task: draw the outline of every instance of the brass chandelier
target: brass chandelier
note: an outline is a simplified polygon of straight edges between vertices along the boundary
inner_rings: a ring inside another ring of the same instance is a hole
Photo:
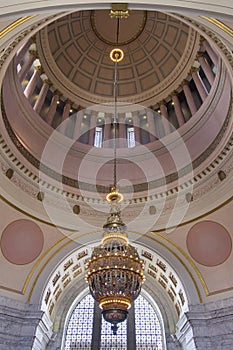
[[[117,65],[123,58],[124,54],[121,49],[116,48],[111,51],[110,56],[115,65],[114,90],[114,115],[113,119],[114,145],[114,174],[113,185],[110,192],[106,198],[110,205],[110,214],[107,219],[106,223],[103,227],[104,230],[102,238],[101,244],[93,249],[92,255],[87,265],[88,272],[86,276],[86,281],[88,282],[90,291],[95,300],[99,303],[104,319],[112,324],[112,328],[113,334],[117,334],[118,324],[126,320],[131,303],[137,298],[140,293],[142,284],[145,280],[144,273],[144,264],[139,256],[136,248],[129,244],[128,237],[126,232],[127,226],[122,222],[120,202],[124,199],[122,195],[117,189],[116,170],[116,129],[118,124],[117,109]],[[118,44],[119,22],[119,18],[117,18],[117,42]]]

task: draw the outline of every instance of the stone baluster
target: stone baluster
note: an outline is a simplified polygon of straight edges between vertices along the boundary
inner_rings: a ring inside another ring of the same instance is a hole
[[[68,119],[70,114],[71,104],[69,100],[68,99],[65,103],[63,110],[63,111],[60,124],[58,128],[59,132],[63,134],[64,136],[67,126]]]
[[[211,68],[204,57],[203,54],[199,54],[198,56],[198,60],[208,80],[211,86],[212,86],[215,77],[213,72]]]
[[[33,108],[39,115],[44,104],[45,100],[46,97],[49,89],[49,85],[48,80],[44,80],[43,84]]]
[[[166,104],[163,102],[161,102],[160,105],[160,109],[162,118],[162,122],[164,130],[165,135],[168,135],[171,131],[170,124],[168,118],[168,114]]]
[[[18,75],[19,81],[21,83],[22,83],[31,67],[33,63],[36,58],[36,52],[32,51],[31,52],[30,50],[29,55],[27,59],[24,63]]]
[[[182,111],[180,102],[178,97],[177,94],[173,94],[172,96],[172,100],[174,103],[174,108],[175,112],[179,127],[183,125],[185,122],[185,120],[184,115]]]
[[[51,104],[50,105],[48,112],[45,119],[48,124],[51,125],[52,125],[53,119],[55,115],[57,107],[57,104],[59,100],[59,95],[55,93],[54,93]]]
[[[34,70],[33,74],[31,78],[24,91],[24,95],[29,99],[32,95],[40,78],[41,72],[41,67],[35,67]]]
[[[196,87],[202,100],[203,103],[207,96],[207,94],[206,89],[205,89],[203,84],[198,73],[198,70],[197,69],[193,69],[192,72],[192,77]]]
[[[191,115],[193,115],[197,112],[197,108],[191,91],[189,86],[189,82],[185,81],[183,85],[183,89],[186,99],[187,103],[191,113]]]

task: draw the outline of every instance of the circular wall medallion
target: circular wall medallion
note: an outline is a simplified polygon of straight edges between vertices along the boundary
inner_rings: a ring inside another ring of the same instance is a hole
[[[29,220],[22,219],[11,222],[5,229],[2,234],[0,243],[2,252],[5,258],[10,262],[14,264],[21,265],[27,264],[31,262],[38,257],[41,252],[43,247],[44,239],[43,232],[37,224]]]
[[[230,236],[227,230],[221,225],[215,222],[209,221],[203,221],[194,225],[190,230],[188,234],[186,243],[189,252],[193,259],[197,262],[203,265],[208,266],[216,266],[223,263],[227,259],[231,253],[232,249],[232,241]]]

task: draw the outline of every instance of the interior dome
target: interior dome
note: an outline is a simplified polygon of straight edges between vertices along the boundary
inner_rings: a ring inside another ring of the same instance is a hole
[[[198,49],[199,35],[189,26],[177,19],[161,12],[143,11],[132,11],[128,18],[120,20],[119,29],[119,38],[117,44],[117,20],[109,17],[109,10],[97,10],[93,11],[82,11],[70,14],[55,21],[38,33],[37,38],[38,53],[45,72],[51,81],[69,98],[77,103],[86,107],[91,104],[102,103],[113,100],[113,89],[114,66],[109,57],[110,51],[118,45],[124,52],[124,59],[119,65],[119,85],[118,96],[119,100],[134,103],[141,103],[147,106],[155,103],[155,99],[160,99],[165,90],[167,95],[175,90],[191,68]]]
[[[189,21],[176,15],[153,11],[134,10],[130,12],[129,18],[119,20],[118,46],[124,53],[124,59],[118,63],[117,110],[117,180],[124,195],[125,214],[133,219],[143,212],[144,202],[148,207],[145,213],[151,221],[153,212],[162,222],[156,221],[156,226],[172,225],[168,218],[173,211],[174,205],[179,204],[179,214],[173,214],[177,222],[189,208],[188,218],[193,217],[200,209],[201,191],[202,179],[211,179],[213,175],[208,163],[213,162],[213,169],[217,173],[223,151],[227,157],[228,128],[231,123],[231,85],[229,69],[220,48],[197,26],[189,25]],[[103,220],[101,212],[99,220],[89,215],[89,202],[94,203],[96,211],[99,203],[105,215],[106,207],[105,197],[113,183],[113,154],[114,82],[114,65],[109,56],[112,49],[116,47],[117,19],[110,18],[108,10],[84,10],[58,16],[39,26],[33,36],[17,46],[13,59],[9,61],[3,83],[2,108],[2,129],[5,140],[16,149],[15,163],[22,180],[32,187],[37,199],[44,203],[48,198],[48,207],[52,206],[54,192],[61,202],[64,194],[68,200],[68,208],[83,207],[75,211],[87,221],[98,225]],[[68,209],[61,203],[56,217]],[[72,226],[74,219],[66,218],[65,223]],[[198,198],[195,203],[194,187]],[[37,211],[35,215],[45,215]],[[15,171],[10,166],[9,171]]]
[[[127,241],[135,250],[128,254],[143,261],[145,280],[139,297],[129,311],[128,324],[117,331],[125,345],[115,336],[114,347],[154,347],[178,349],[227,347],[231,350],[233,342],[233,283],[232,274],[233,258],[232,203],[233,143],[233,61],[232,4],[227,0],[218,3],[205,0],[159,2],[138,0],[126,4],[72,0],[68,2],[15,0],[1,7],[0,54],[0,76],[1,96],[0,119],[0,169],[1,189],[0,254],[1,268],[0,311],[1,315],[0,342],[5,349],[58,349],[66,347],[101,348],[102,334],[105,341],[104,348],[109,349],[109,335],[93,298],[89,295],[85,277],[89,261],[100,245],[101,237],[107,254],[112,250],[113,260],[92,268],[107,274],[110,294],[114,277],[119,282],[124,275],[124,261],[118,253],[123,251]],[[118,48],[124,51],[124,59],[117,64],[119,97],[114,105],[114,64],[108,55],[116,45],[117,20],[108,15],[120,5],[129,10],[129,17],[120,19]],[[136,284],[138,279],[127,278],[120,287],[122,292]],[[159,318],[150,318],[149,306],[153,308]],[[110,311],[108,319],[123,316]],[[116,158],[114,158],[114,131],[116,131]],[[132,273],[138,273],[139,268],[128,265]],[[104,280],[97,279],[96,284],[106,287]],[[126,226],[127,230],[120,236],[118,231]],[[116,188],[113,168],[116,164]],[[147,321],[142,327],[141,318]]]

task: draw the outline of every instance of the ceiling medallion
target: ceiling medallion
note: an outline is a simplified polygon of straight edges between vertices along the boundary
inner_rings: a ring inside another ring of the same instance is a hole
[[[122,17],[121,24],[121,29],[118,36],[118,46],[127,45],[136,40],[142,33],[145,27],[147,20],[147,12],[142,10],[132,11],[133,12],[128,13],[128,17]],[[92,10],[90,14],[90,23],[93,31],[100,41],[106,44],[111,46],[116,44],[115,35],[115,22],[109,15],[109,11],[105,10]],[[120,19],[116,16],[121,16],[119,10],[118,14],[112,16],[113,18]]]
[[[124,54],[123,50],[122,50],[118,48],[114,48],[110,53],[110,59],[114,62],[119,62],[123,60],[124,56]]]
[[[117,334],[118,324],[126,320],[131,303],[137,298],[140,293],[142,285],[145,279],[144,274],[144,262],[140,258],[136,248],[129,244],[128,237],[126,231],[127,228],[121,218],[121,209],[120,204],[123,199],[116,186],[117,182],[116,173],[117,168],[116,145],[116,130],[118,125],[117,106],[117,65],[123,58],[124,54],[122,50],[117,48],[112,50],[110,56],[115,65],[114,84],[114,105],[113,128],[114,159],[113,182],[113,186],[106,198],[110,205],[110,214],[107,219],[107,221],[103,227],[104,231],[100,245],[94,248],[90,259],[87,264],[88,272],[86,276],[86,281],[88,282],[90,291],[95,300],[99,303],[104,319],[113,325],[111,327],[113,334]],[[117,20],[117,33],[119,33],[119,18]]]
[[[128,4],[126,3],[118,3],[120,4],[115,3],[113,4],[112,5],[112,9],[110,10],[110,14],[109,14],[111,18],[118,18],[116,19],[128,18],[129,16]]]

